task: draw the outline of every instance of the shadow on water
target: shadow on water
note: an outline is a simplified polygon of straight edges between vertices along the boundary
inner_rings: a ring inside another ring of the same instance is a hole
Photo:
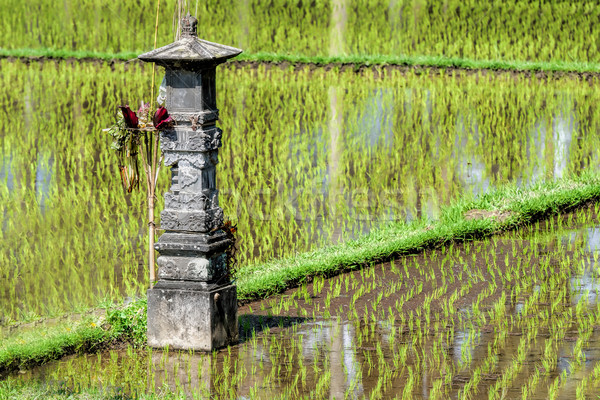
[[[280,329],[288,328],[294,325],[306,322],[309,319],[300,317],[278,316],[260,315],[262,314],[245,314],[238,316],[239,338],[240,343],[243,343],[250,339],[254,336],[263,332],[263,331],[275,328],[282,328]]]

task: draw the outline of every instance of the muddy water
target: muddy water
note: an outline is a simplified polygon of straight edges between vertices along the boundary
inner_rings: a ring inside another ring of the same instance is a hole
[[[86,392],[92,388],[109,394],[178,393],[186,397],[209,398],[411,398],[419,399],[492,398],[573,399],[579,394],[600,395],[600,371],[600,226],[595,209],[591,207],[574,214],[538,224],[530,228],[487,240],[451,246],[328,279],[320,279],[280,296],[243,306],[239,311],[241,344],[210,354],[133,349],[129,348],[84,356],[75,356],[17,375],[19,379],[41,380],[50,387]]]

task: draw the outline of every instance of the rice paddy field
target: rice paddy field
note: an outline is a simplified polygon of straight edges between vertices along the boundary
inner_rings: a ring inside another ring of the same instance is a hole
[[[276,0],[263,1],[249,0],[186,0],[189,10],[200,19],[199,32],[204,39],[243,48],[248,54],[261,52],[325,56],[342,54],[361,55],[420,55],[488,59],[575,62],[600,62],[596,38],[600,33],[598,21],[600,14],[598,1],[538,1],[510,0],[499,3],[471,0],[300,0],[296,1]],[[63,1],[39,0],[29,2],[5,0],[0,15],[5,27],[0,34],[0,47],[7,49],[32,48],[93,51],[109,53],[146,51],[152,49],[156,4],[154,0],[119,2],[104,0]],[[173,14],[178,0],[166,0],[161,3],[159,47],[173,41]]]
[[[244,306],[240,311],[242,343],[212,354],[125,348],[81,356],[74,356],[6,378],[4,391],[26,397],[61,395],[141,397],[176,398],[303,398],[519,399],[588,399],[600,394],[600,305],[598,301],[600,232],[597,204],[573,214],[540,222],[522,230],[484,240],[446,246],[329,279],[318,279],[280,296]]]
[[[440,217],[447,206],[477,198],[502,186],[524,187],[596,171],[600,162],[600,74],[584,74],[377,66],[315,65],[321,56],[448,57],[477,60],[539,61],[567,65],[596,65],[600,60],[596,42],[600,5],[593,2],[505,2],[408,0],[218,1],[184,2],[199,19],[199,37],[242,48],[255,62],[227,62],[217,70],[217,102],[224,139],[216,175],[224,215],[237,226],[237,259],[240,278],[292,257],[361,237],[380,228],[418,221],[424,226]],[[488,238],[446,244],[331,277],[312,276],[284,293],[246,303],[239,309],[240,344],[209,354],[155,350],[126,343],[102,351],[76,355],[4,376],[0,367],[0,398],[251,398],[588,399],[600,397],[600,216],[600,203],[592,202],[582,209]],[[51,335],[53,324],[91,314],[90,326],[103,323],[98,309],[144,297],[149,284],[146,264],[146,196],[140,192],[126,193],[121,187],[116,158],[107,129],[115,121],[117,105],[149,101],[153,67],[137,62],[102,61],[107,58],[131,58],[152,48],[156,1],[108,2],[103,0],[27,2],[8,0],[0,12],[7,28],[0,31],[0,349],[23,338]],[[157,46],[172,42],[175,0],[161,2]],[[99,56],[95,59],[6,57],[9,51],[80,51]],[[260,62],[267,57],[304,56],[304,64]],[[158,194],[168,191],[170,174],[164,167],[158,181]]]
[[[242,268],[358,236],[390,222],[424,217],[435,219],[441,207],[458,196],[481,193],[496,185],[515,181],[521,184],[580,171],[598,163],[598,132],[600,121],[597,105],[596,77],[589,82],[571,78],[541,80],[511,74],[455,73],[425,74],[380,70],[357,72],[258,67],[222,68],[219,81],[221,124],[226,136],[218,171],[221,204],[227,216],[239,227],[238,260]],[[120,188],[118,172],[108,136],[102,129],[110,125],[120,99],[133,105],[143,98],[150,70],[136,64],[106,64],[53,61],[27,63],[3,59],[0,63],[3,81],[1,130],[0,208],[3,214],[0,297],[4,322],[55,314],[143,293],[148,284],[144,264],[144,196],[140,193],[126,194]],[[160,180],[159,194],[168,190],[169,177],[166,169]],[[47,95],[57,87],[60,95]]]
[[[459,397],[515,390],[527,382],[524,397],[545,391],[594,392],[600,369],[594,365],[594,330],[597,326],[594,210],[567,219],[584,227],[582,232],[565,230],[560,221],[461,247],[451,247],[328,280],[320,279],[289,294],[240,310],[240,324],[250,332],[241,345],[210,356],[125,350],[60,361],[31,374],[33,382],[40,378],[47,390],[95,391],[128,394],[180,392],[201,396],[207,389],[219,396],[316,396],[385,397],[389,395]],[[582,171],[598,164],[597,78],[560,77],[540,78],[507,73],[464,72],[417,72],[377,69],[360,72],[260,66],[224,67],[219,72],[220,124],[226,135],[218,171],[222,207],[239,228],[239,257],[241,268],[361,235],[371,229],[398,220],[435,219],[441,207],[459,196],[473,196],[510,181],[520,185]],[[3,213],[1,298],[3,325],[82,310],[101,303],[142,295],[148,285],[144,261],[144,196],[121,191],[109,138],[101,129],[112,122],[115,102],[135,103],[144,97],[151,70],[137,64],[84,63],[65,61],[24,62],[2,59],[2,108],[1,208]],[[258,310],[273,326],[251,320]],[[167,191],[169,176],[165,170],[159,192]]]

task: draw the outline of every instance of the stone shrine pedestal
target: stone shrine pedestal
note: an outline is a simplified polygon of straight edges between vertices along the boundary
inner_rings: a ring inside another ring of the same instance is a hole
[[[225,286],[196,284],[187,282],[160,282],[153,288],[148,290],[148,309],[153,311],[148,316],[148,345],[157,348],[189,349],[210,351],[237,342],[238,338],[237,309],[237,299],[236,288],[233,284]]]

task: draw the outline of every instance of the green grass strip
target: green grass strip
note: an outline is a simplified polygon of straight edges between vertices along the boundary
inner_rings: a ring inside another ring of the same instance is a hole
[[[83,323],[73,329],[54,329],[49,332],[43,332],[43,334],[34,334],[23,337],[17,337],[0,346],[0,378],[10,372],[38,365],[78,352],[92,352],[109,339],[110,333],[88,323]]]
[[[297,55],[270,53],[259,53],[249,54],[243,53],[234,59],[235,61],[266,62],[280,63],[281,62],[323,65],[336,64],[352,64],[358,66],[392,65],[401,66],[418,66],[443,68],[479,69],[544,72],[582,72],[595,73],[600,72],[600,64],[596,63],[568,62],[507,61],[497,60],[476,60],[465,58],[453,58],[441,56],[380,55],[349,55],[325,57],[320,56],[312,57]]]
[[[137,59],[138,54],[142,52],[130,52],[110,53],[87,51],[78,51],[42,48],[34,48],[6,49],[0,48],[0,57],[31,58],[45,58],[68,59],[87,59],[108,61],[113,60],[127,61],[133,59]]]
[[[440,219],[434,221],[423,218],[409,223],[399,222],[389,224],[355,240],[321,248],[292,257],[246,266],[240,271],[237,282],[238,298],[242,300],[252,300],[270,296],[307,281],[316,276],[332,276],[342,272],[361,268],[405,254],[409,254],[455,242],[480,238],[518,227],[554,215],[571,210],[600,198],[600,174],[590,171],[577,176],[538,183],[526,188],[519,188],[514,185],[505,186],[475,198],[471,197],[461,198],[442,210]],[[146,343],[146,299],[141,299],[126,306],[113,308],[107,314],[108,329],[99,327],[100,321],[92,322],[85,320],[73,329],[49,334],[42,337],[38,334],[13,338],[0,346],[0,378],[12,371],[51,361],[71,353],[93,351],[114,341],[127,341],[139,346]],[[465,214],[471,210],[485,210],[505,218],[466,219]]]
[[[478,60],[464,58],[455,58],[440,56],[382,55],[353,55],[331,56],[310,56],[261,52],[256,53],[243,53],[232,60],[262,63],[275,63],[310,64],[322,66],[327,65],[381,66],[386,65],[398,66],[473,69],[483,69],[503,71],[558,72],[594,73],[600,73],[600,63],[556,61],[552,62],[528,61]],[[127,61],[134,59],[143,52],[131,52],[109,53],[101,52],[61,50],[41,48],[6,49],[0,48],[0,57],[31,58],[86,59],[108,61],[112,60]]]
[[[136,346],[146,345],[146,300],[142,299],[123,306],[115,306],[107,311],[106,319],[92,318],[87,318],[75,324],[65,324],[47,328],[42,327],[7,339],[0,343],[0,378],[15,370],[24,369],[58,359],[70,354],[94,352],[117,341],[127,341]]]
[[[422,219],[407,223],[402,222],[392,223],[357,239],[318,249],[292,257],[244,267],[240,270],[237,283],[238,298],[242,300],[252,300],[267,297],[307,281],[316,276],[332,276],[341,272],[361,268],[367,265],[388,260],[399,255],[414,253],[427,248],[438,247],[447,243],[484,237],[530,223],[545,217],[567,211],[593,200],[600,199],[600,174],[588,172],[576,177],[539,183],[527,188],[519,188],[513,185],[502,187],[474,199],[462,198],[442,210],[440,219],[433,221]],[[465,214],[471,210],[484,210],[507,216],[503,218],[466,219]]]

